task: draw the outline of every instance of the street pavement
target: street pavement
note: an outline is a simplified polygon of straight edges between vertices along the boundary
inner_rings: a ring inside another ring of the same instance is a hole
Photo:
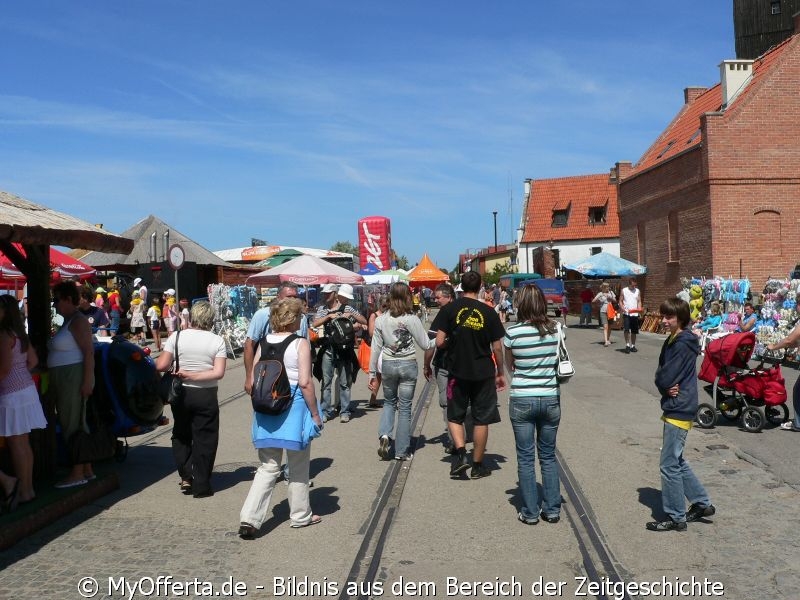
[[[516,521],[518,501],[514,441],[507,415],[508,392],[500,393],[502,423],[491,427],[486,459],[493,475],[481,480],[450,480],[448,458],[440,446],[444,423],[436,397],[421,376],[417,386],[416,452],[412,462],[380,461],[376,453],[379,411],[367,409],[366,375],[360,374],[352,395],[359,407],[350,423],[330,421],[312,447],[312,507],[324,522],[302,530],[289,528],[285,485],[279,481],[272,499],[272,516],[253,542],[238,539],[239,514],[257,462],[250,440],[250,400],[241,393],[243,378],[241,359],[231,360],[221,386],[221,440],[215,469],[213,498],[195,499],[180,494],[170,451],[169,426],[132,440],[128,460],[116,466],[121,488],[28,537],[0,555],[0,598],[133,598],[207,595],[249,597],[458,597],[603,597],[580,586],[583,578],[596,567],[601,578],[606,571],[586,548],[580,525],[589,521],[596,529],[596,543],[607,551],[616,576],[627,582],[711,580],[724,588],[724,598],[800,598],[800,513],[800,467],[796,458],[800,436],[768,426],[761,434],[746,433],[727,421],[710,430],[692,429],[684,454],[708,489],[718,513],[708,522],[691,523],[686,533],[645,531],[644,522],[661,517],[658,463],[661,438],[660,409],[652,380],[663,335],[640,334],[637,354],[623,354],[622,332],[614,332],[614,345],[603,348],[599,328],[576,328],[571,317],[567,341],[577,373],[562,389],[562,417],[557,448],[585,504],[574,506],[567,492],[561,523],[528,526]],[[792,386],[797,373],[788,369],[787,385]]]

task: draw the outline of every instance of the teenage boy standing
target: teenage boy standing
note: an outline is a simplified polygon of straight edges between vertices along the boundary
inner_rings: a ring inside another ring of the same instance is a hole
[[[646,528],[652,531],[686,531],[687,523],[714,515],[715,511],[707,492],[683,457],[686,438],[698,407],[697,390],[696,359],[700,351],[698,338],[687,328],[691,320],[689,304],[678,298],[669,298],[660,305],[662,323],[670,333],[662,347],[655,376],[655,384],[661,395],[663,438],[660,462],[662,489],[662,504],[668,520],[648,522]],[[685,509],[685,497],[692,505]]]

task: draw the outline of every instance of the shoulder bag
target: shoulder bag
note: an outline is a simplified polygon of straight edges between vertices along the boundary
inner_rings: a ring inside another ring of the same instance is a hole
[[[173,405],[180,404],[184,398],[185,392],[181,378],[176,374],[179,370],[179,355],[178,346],[180,331],[178,329],[176,336],[174,360],[173,369],[163,374],[159,384],[159,394],[164,403]]]
[[[559,383],[566,383],[575,373],[574,367],[569,356],[565,343],[565,339],[563,329],[561,323],[556,322],[558,341],[558,361],[556,373]]]

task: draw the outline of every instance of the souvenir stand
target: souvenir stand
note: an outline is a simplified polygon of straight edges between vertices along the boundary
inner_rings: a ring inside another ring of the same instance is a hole
[[[761,294],[753,294],[749,280],[716,277],[712,279],[700,278],[687,279],[683,281],[684,287],[677,295],[688,301],[694,313],[705,315],[711,302],[719,301],[723,309],[723,318],[721,328],[722,332],[735,332],[739,326],[745,302],[751,301],[756,309],[757,320],[754,332],[757,336],[753,356],[775,361],[798,362],[798,351],[794,349],[771,351],[766,350],[766,346],[783,338],[790,332],[800,317],[797,308],[795,298],[800,286],[800,280],[772,279],[767,281]]]
[[[771,279],[766,282],[762,295],[763,301],[757,313],[758,319],[756,326],[756,343],[755,354],[769,360],[797,363],[800,358],[800,354],[796,348],[789,348],[776,351],[765,350],[767,345],[778,341],[788,335],[800,318],[796,301],[796,296],[800,287],[800,280],[776,279]]]
[[[231,358],[235,358],[235,350],[243,348],[250,321],[253,315],[259,306],[259,300],[256,288],[244,285],[232,286],[221,284],[210,284],[208,288],[208,297],[214,311],[214,332],[221,336],[225,341],[227,351]]]

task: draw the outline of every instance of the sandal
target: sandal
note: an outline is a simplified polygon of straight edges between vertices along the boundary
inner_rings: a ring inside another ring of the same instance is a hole
[[[800,432],[800,428],[796,427],[793,422],[794,421],[786,421],[779,426],[781,430],[790,431]]]
[[[294,528],[301,528],[306,527],[317,524],[322,522],[322,517],[317,515],[313,515],[310,521],[304,524],[292,524],[291,527]]]
[[[242,522],[239,527],[238,534],[241,539],[250,540],[254,540],[257,533],[257,529],[252,525],[246,522]]]
[[[5,514],[13,511],[17,507],[18,493],[19,483],[19,479],[16,479],[11,491],[6,495],[4,495],[3,501],[1,506],[0,504],[0,513]]]
[[[187,494],[192,492],[192,480],[182,480],[179,485],[180,489],[182,493]]]

